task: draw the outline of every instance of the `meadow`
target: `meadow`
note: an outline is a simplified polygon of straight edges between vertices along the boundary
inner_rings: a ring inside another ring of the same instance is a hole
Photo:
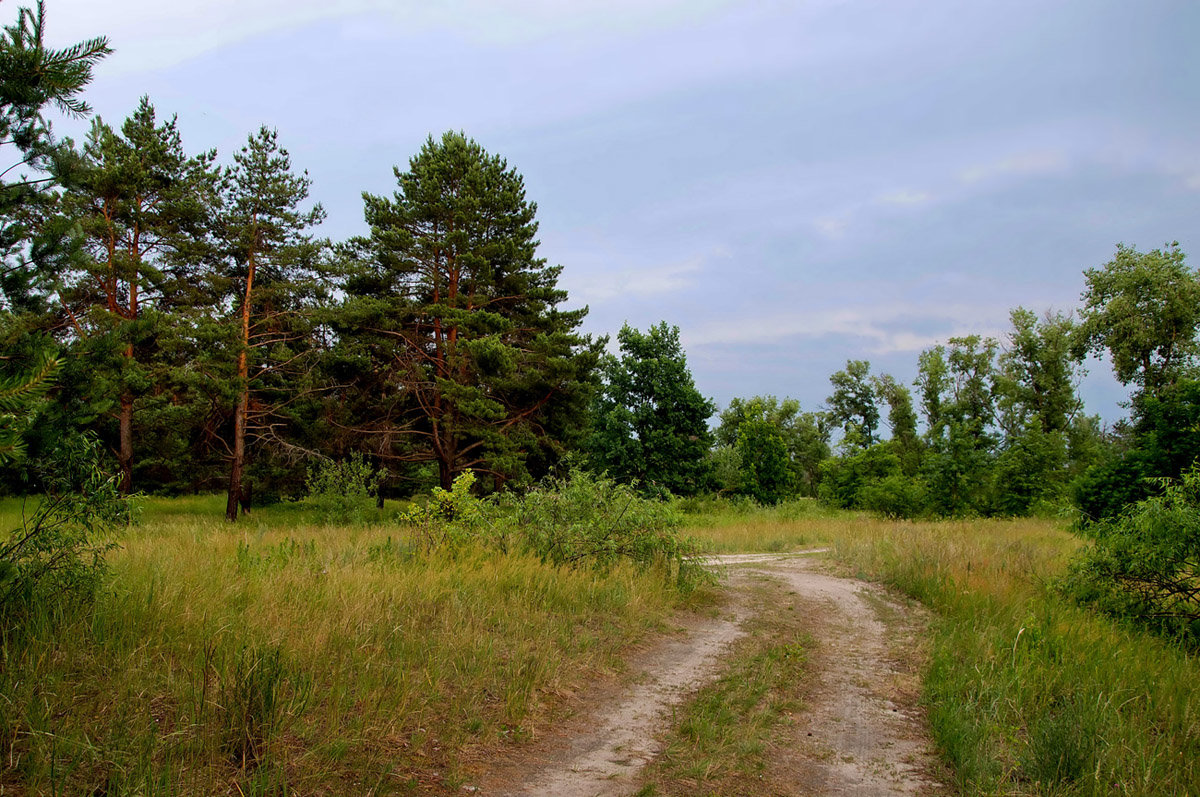
[[[449,552],[420,552],[390,510],[350,527],[321,523],[300,503],[259,510],[234,526],[222,521],[220,498],[145,499],[139,521],[120,533],[108,578],[93,607],[31,617],[30,634],[5,638],[0,653],[0,790],[5,794],[397,794],[459,791],[489,758],[549,731],[580,688],[601,679],[621,679],[624,658],[637,643],[665,630],[679,611],[709,611],[722,600],[720,584],[683,591],[656,568],[569,569],[524,554],[463,546]],[[687,507],[686,531],[712,551],[775,551],[828,546],[836,568],[884,583],[933,610],[925,698],[934,735],[958,790],[968,794],[1200,794],[1200,669],[1194,656],[1164,640],[1092,615],[1058,596],[1053,584],[1078,542],[1057,520],[897,522],[826,510],[802,500],[769,510],[714,502]],[[0,509],[10,529],[20,506],[8,501]]]

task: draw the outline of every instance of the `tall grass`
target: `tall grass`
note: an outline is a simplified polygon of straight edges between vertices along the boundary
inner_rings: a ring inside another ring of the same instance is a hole
[[[619,666],[623,648],[659,624],[682,600],[662,574],[618,566],[605,573],[550,567],[537,559],[464,548],[451,554],[415,554],[403,528],[387,525],[344,527],[306,524],[292,506],[256,513],[234,527],[224,523],[213,499],[148,500],[142,524],[129,530],[111,559],[111,579],[88,614],[43,619],[22,644],[0,647],[0,791],[22,787],[33,793],[168,794],[412,793],[456,789],[465,777],[461,755],[531,734],[552,714],[558,695]]]
[[[722,544],[768,548],[783,540],[806,546],[829,546],[836,561],[853,574],[882,581],[926,603],[934,612],[931,666],[924,680],[931,728],[964,794],[1155,795],[1200,794],[1200,663],[1195,656],[1158,638],[1082,610],[1057,594],[1053,585],[1078,541],[1057,522],[1042,520],[919,523],[893,522],[846,514],[838,517],[715,523],[690,532]],[[761,533],[759,546],[747,537]]]

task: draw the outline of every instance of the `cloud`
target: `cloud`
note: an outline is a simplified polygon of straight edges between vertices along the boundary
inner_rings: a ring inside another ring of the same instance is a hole
[[[974,183],[998,177],[1015,174],[1020,175],[1033,175],[1050,173],[1059,170],[1065,166],[1065,159],[1060,151],[1031,151],[998,161],[969,167],[960,173],[960,179],[966,183]]]
[[[837,217],[827,216],[816,219],[813,223],[819,232],[828,238],[839,239],[844,237],[848,224],[848,220],[844,217]]]
[[[200,0],[186,3],[157,0],[115,0],[103,4],[92,0],[57,0],[49,5],[47,26],[50,42],[57,47],[97,35],[107,35],[117,53],[101,67],[110,75],[169,67],[222,47],[263,34],[290,29],[325,20],[350,20],[350,35],[384,36],[390,23],[397,35],[409,36],[433,29],[457,31],[469,39],[497,44],[517,44],[574,31],[623,31],[653,29],[704,17],[730,4],[731,0],[573,0],[569,4],[556,0],[348,0],[333,4],[323,0]],[[364,26],[352,21],[364,17],[371,17],[371,34],[364,34]]]
[[[914,206],[927,203],[932,200],[932,196],[929,192],[919,191],[900,190],[884,194],[878,197],[879,202],[885,204],[901,206]]]
[[[809,339],[831,336],[864,341],[864,350],[872,355],[917,352],[946,341],[949,337],[970,334],[998,337],[1002,332],[1007,310],[988,306],[964,304],[923,307],[909,304],[898,304],[890,307],[866,307],[791,313],[780,312],[733,319],[729,318],[694,327],[683,335],[686,345],[747,345],[790,338]],[[931,327],[939,328],[937,333],[925,331]]]
[[[697,257],[683,262],[651,267],[628,268],[600,273],[595,271],[582,275],[573,275],[569,289],[573,299],[581,299],[584,303],[600,302],[621,297],[632,298],[646,298],[679,291],[691,287],[699,281],[696,277],[702,270],[705,258]]]

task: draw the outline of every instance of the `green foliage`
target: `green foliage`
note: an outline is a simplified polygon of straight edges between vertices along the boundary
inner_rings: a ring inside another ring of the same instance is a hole
[[[1085,527],[1083,534],[1093,542],[1079,553],[1063,583],[1064,590],[1078,600],[1111,615],[1142,623],[1170,636],[1177,636],[1192,645],[1200,644],[1200,467],[1186,470],[1178,480],[1167,483],[1162,495],[1145,498],[1126,508],[1122,514]]]
[[[362,525],[373,512],[374,499],[386,475],[384,471],[374,468],[361,453],[356,452],[341,460],[319,460],[308,468],[306,481],[307,495],[306,501],[317,509],[324,521],[331,525],[347,524]]]
[[[719,447],[714,452],[726,446],[733,452],[739,444],[743,424],[749,422],[766,423],[781,440],[784,446],[788,472],[787,483],[778,486],[780,496],[815,495],[820,462],[829,456],[829,439],[828,421],[824,413],[802,412],[799,401],[787,397],[781,401],[773,396],[756,396],[748,399],[734,398],[726,409],[719,414],[720,423],[714,434]],[[716,478],[720,489],[731,491],[753,486],[740,473],[736,481],[724,476]],[[730,455],[722,454],[726,459],[713,458],[713,466],[725,466]],[[743,461],[738,461],[737,468],[743,468]]]
[[[53,190],[60,179],[66,153],[54,139],[42,113],[48,105],[72,116],[85,116],[91,110],[79,96],[92,77],[92,68],[111,51],[105,38],[93,38],[59,50],[45,46],[45,5],[39,0],[35,10],[19,7],[16,21],[0,31],[0,246],[0,285],[10,302],[23,303],[32,277],[29,260],[41,260],[49,249],[61,248],[66,231],[63,226],[51,223]],[[16,264],[9,260],[16,254]]]
[[[658,567],[673,576],[679,588],[690,589],[708,578],[695,543],[680,534],[681,517],[671,502],[641,496],[633,487],[574,468],[565,479],[549,479],[520,496],[512,493],[481,499],[471,493],[476,479],[471,471],[458,475],[451,490],[433,489],[427,504],[416,504],[399,514],[399,520],[415,528],[418,547],[425,551],[455,550],[469,543],[507,553],[512,547],[531,553],[550,564],[606,571],[623,560],[642,568]]]
[[[875,431],[879,423],[880,416],[869,377],[870,363],[863,360],[848,360],[845,369],[830,376],[830,382],[834,389],[832,395],[827,398],[830,421],[842,427],[844,433],[843,446],[851,448],[868,448],[875,440]]]
[[[742,487],[743,481],[742,469],[743,463],[742,457],[736,445],[717,445],[706,454],[707,467],[710,474],[711,487],[718,495],[734,495],[739,493]]]
[[[792,480],[789,465],[788,452],[782,437],[776,427],[765,420],[756,420],[745,421],[739,426],[737,448],[742,464],[742,490],[760,503],[774,505],[789,495]]]
[[[505,537],[495,533],[495,503],[475,496],[472,492],[476,484],[475,472],[466,471],[456,476],[450,490],[434,486],[426,503],[413,505],[398,514],[398,521],[412,525],[417,531],[419,546],[428,552],[436,549],[455,548],[467,542],[494,544],[503,549],[506,545]]]
[[[177,422],[181,414],[170,409],[196,400],[182,395],[175,384],[178,369],[186,368],[177,355],[191,325],[179,323],[181,315],[195,316],[197,308],[215,304],[203,267],[212,261],[210,235],[217,206],[215,152],[187,156],[174,118],[159,122],[153,104],[144,96],[135,110],[116,131],[102,120],[95,119],[62,196],[62,207],[76,220],[81,257],[53,277],[52,284],[59,311],[68,313],[76,338],[70,348],[89,359],[87,373],[71,387],[109,405],[98,420],[86,426],[104,436],[115,419],[115,450],[122,473],[122,491],[133,489],[135,461],[135,421],[137,453],[154,451],[187,431],[169,420],[163,434],[150,433],[157,415],[168,414]],[[168,396],[166,401],[155,401],[155,394]]]
[[[866,509],[889,517],[904,518],[918,517],[927,511],[929,498],[923,481],[904,474],[897,441],[887,441],[855,453],[827,460],[821,465],[822,479],[817,493],[823,502],[835,507],[849,509]]]
[[[1200,380],[1182,378],[1154,394],[1140,393],[1133,398],[1127,450],[1100,462],[1085,472],[1074,484],[1074,497],[1085,522],[1114,517],[1126,506],[1160,492],[1161,480],[1178,478],[1182,472],[1192,465],[1200,451]]]
[[[603,344],[576,333],[587,310],[559,310],[567,294],[556,285],[562,269],[537,256],[536,204],[526,199],[523,178],[504,161],[461,133],[447,132],[437,141],[431,136],[405,170],[394,169],[398,190],[390,197],[364,194],[365,214],[372,233],[344,248],[347,300],[333,321],[344,337],[344,349],[359,358],[351,378],[367,388],[382,381],[381,389],[368,395],[382,404],[349,426],[387,442],[385,453],[403,462],[436,465],[438,484],[448,490],[457,475],[470,469],[491,475],[495,482],[524,484],[546,473],[581,435],[595,383],[594,370]]]
[[[525,548],[548,562],[575,567],[587,566],[605,570],[623,559],[641,567],[660,567],[674,576],[679,587],[689,589],[708,579],[708,572],[700,559],[697,544],[680,534],[681,518],[671,503],[642,496],[631,486],[575,469],[564,479],[552,479],[515,501],[508,519],[522,539]]]
[[[113,547],[107,536],[118,524],[127,521],[129,510],[128,502],[119,495],[115,480],[100,469],[97,443],[80,437],[63,439],[53,459],[39,467],[39,474],[46,491],[31,513],[23,516],[21,526],[0,537],[0,630],[6,631],[19,627],[31,608],[89,602],[105,570],[104,554]]]
[[[1085,273],[1087,288],[1083,295],[1082,323],[1076,345],[1077,354],[1108,350],[1116,377],[1123,384],[1135,384],[1144,394],[1155,395],[1188,373],[1200,348],[1196,333],[1200,326],[1200,276],[1185,264],[1185,255],[1175,242],[1164,248],[1142,253],[1124,244],[1118,245],[1116,255],[1100,269],[1088,269]]]
[[[996,401],[1000,424],[1008,436],[1018,434],[1030,424],[1035,424],[1046,434],[1065,432],[1083,407],[1076,393],[1076,385],[1081,375],[1081,367],[1072,354],[1072,345],[1076,336],[1076,325],[1070,317],[1062,314],[1048,314],[1039,320],[1034,313],[1024,308],[1018,308],[1009,313],[1013,329],[1008,335],[1005,348],[998,357],[998,372],[995,382]]]
[[[1030,424],[1021,434],[1010,436],[993,463],[993,493],[991,513],[1008,516],[1024,516],[1030,514],[1039,503],[1052,501],[1061,494],[1068,450],[1066,435],[1062,432],[1046,432],[1038,424]]]
[[[990,511],[991,483],[989,476],[997,440],[993,425],[995,405],[995,356],[998,346],[995,341],[972,335],[949,339],[948,344],[922,352],[918,378],[926,420],[926,445],[922,459],[922,477],[927,485],[931,511],[942,515],[983,515]]]
[[[873,387],[878,397],[888,405],[888,413],[887,422],[890,429],[890,438],[900,459],[903,472],[909,476],[914,476],[919,472],[923,448],[917,433],[917,416],[913,406],[911,391],[904,384],[897,382],[891,375],[885,374],[873,379]]]
[[[643,333],[625,324],[618,335],[620,357],[607,357],[602,364],[604,385],[594,407],[594,428],[585,445],[593,467],[627,483],[636,483],[645,495],[666,492],[678,495],[691,495],[701,490],[708,480],[706,454],[713,440],[707,424],[716,407],[695,388],[679,338],[679,329],[662,322]]]
[[[0,464],[8,464],[21,460],[26,452],[26,445],[22,437],[31,420],[36,403],[41,400],[52,386],[62,361],[43,350],[31,367],[15,376],[0,379]]]
[[[910,519],[919,517],[926,513],[928,505],[928,495],[924,482],[900,472],[893,472],[881,477],[867,480],[859,487],[857,502],[859,507],[889,518]]]

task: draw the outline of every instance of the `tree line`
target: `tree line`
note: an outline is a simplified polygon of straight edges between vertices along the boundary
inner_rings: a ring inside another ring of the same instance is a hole
[[[255,503],[300,494],[311,462],[363,457],[378,475],[377,497],[410,495],[471,472],[480,491],[521,489],[562,470],[567,455],[651,494],[732,494],[768,504],[803,495],[896,516],[1021,515],[1076,503],[1088,517],[1105,517],[1154,491],[1154,478],[1176,476],[1191,462],[1200,389],[1195,370],[1200,284],[1176,244],[1145,253],[1120,245],[1112,262],[1086,272],[1087,287],[1077,316],[1014,309],[1005,339],[961,336],[922,352],[911,387],[854,359],[832,376],[825,406],[806,413],[793,398],[739,397],[721,412],[694,385],[676,326],[617,332],[615,354],[605,353],[609,340],[580,333],[586,309],[567,310],[558,267],[538,256],[536,211],[518,171],[460,131],[429,138],[396,176],[391,196],[362,195],[369,233],[336,243],[315,234],[325,211],[310,199],[311,181],[270,127],[257,130],[224,162],[215,151],[190,152],[175,117],[163,117],[147,96],[118,127],[96,118],[83,141],[56,140],[44,114],[51,108],[80,117],[90,112],[80,96],[95,63],[110,51],[102,37],[57,52],[44,47],[45,8],[21,9],[0,43],[0,258],[0,484],[9,491],[38,490],[37,467],[75,436],[94,436],[110,454],[122,492],[174,493],[224,490],[230,521]],[[1076,390],[1085,356],[1106,351],[1121,382],[1134,388],[1130,419],[1109,430],[1085,412]]]

